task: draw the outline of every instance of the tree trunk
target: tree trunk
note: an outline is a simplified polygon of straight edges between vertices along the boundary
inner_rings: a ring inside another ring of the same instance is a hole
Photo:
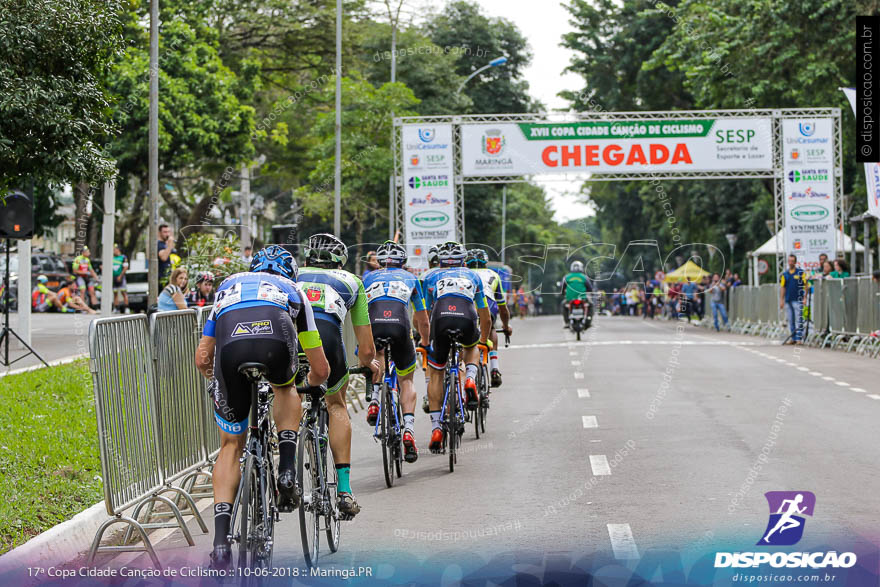
[[[363,238],[364,228],[363,223],[359,218],[355,218],[355,227],[358,251],[363,243]],[[362,275],[362,259],[365,254],[359,254],[356,259],[355,268],[355,273],[358,277]]]

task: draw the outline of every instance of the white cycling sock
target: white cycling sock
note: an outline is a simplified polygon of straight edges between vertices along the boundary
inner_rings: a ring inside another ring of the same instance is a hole
[[[413,432],[414,430],[414,423],[415,419],[413,414],[404,414],[403,417],[404,425],[404,429]]]
[[[499,360],[497,351],[490,351],[489,355],[490,367],[492,369],[499,369]]]
[[[466,378],[476,379],[478,369],[477,365],[473,363],[466,364]]]
[[[441,411],[436,411],[430,413],[432,424],[432,429],[437,429],[441,428],[440,417],[441,419]]]

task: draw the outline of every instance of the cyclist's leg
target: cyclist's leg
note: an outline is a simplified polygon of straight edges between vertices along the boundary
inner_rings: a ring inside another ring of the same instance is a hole
[[[431,351],[427,358],[429,376],[428,391],[429,412],[432,423],[432,429],[429,447],[431,451],[439,451],[442,445],[441,415],[444,392],[444,375],[450,347],[450,342],[446,333],[448,329],[453,327],[451,317],[444,313],[445,304],[439,299],[432,310],[430,329],[431,343]]]
[[[479,351],[476,346],[480,336],[475,307],[471,304],[466,307],[466,319],[462,320],[462,337],[460,341],[462,348],[462,358],[466,365],[464,387],[469,409],[476,409],[479,399],[477,392],[476,381],[479,359]]]
[[[334,321],[318,318],[316,322],[326,356],[330,366],[330,374],[327,384],[328,391],[325,398],[328,414],[328,430],[329,442],[338,476],[337,493],[339,497],[339,508],[342,513],[351,516],[356,515],[361,509],[353,498],[350,483],[351,457],[351,424],[345,400],[348,383],[348,371],[341,326]]]
[[[414,414],[417,398],[413,381],[416,364],[416,355],[413,341],[409,334],[409,323],[396,326],[397,335],[393,337],[391,352],[397,371],[398,383],[400,394],[400,405],[403,416],[403,431],[402,438],[407,462],[415,462],[418,457],[418,450],[414,438],[415,418]]]

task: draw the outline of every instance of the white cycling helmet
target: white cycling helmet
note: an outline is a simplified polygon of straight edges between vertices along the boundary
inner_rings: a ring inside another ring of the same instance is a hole
[[[575,273],[583,273],[584,271],[584,266],[582,262],[580,261],[575,261],[571,263],[570,268],[570,272]]]

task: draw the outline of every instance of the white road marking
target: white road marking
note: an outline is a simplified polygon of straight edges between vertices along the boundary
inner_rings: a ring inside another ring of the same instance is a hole
[[[810,375],[819,377],[823,375],[821,372],[811,371],[809,373]]]
[[[576,356],[579,354],[575,351],[570,351],[569,354],[571,356]]]
[[[809,372],[809,368],[801,366],[796,368],[799,370],[805,372]]]
[[[597,416],[582,416],[582,422],[584,428],[598,428]]]
[[[574,374],[574,378],[577,379],[584,379],[584,373],[582,372],[575,372]]]
[[[869,394],[866,396],[872,399],[879,400],[880,400],[880,395],[876,394]]]
[[[823,376],[822,379],[828,381],[835,381],[835,379],[833,377],[829,376]]]
[[[866,390],[862,388],[856,387],[851,387],[851,391],[853,391],[859,393],[866,393]]]
[[[839,386],[845,387],[849,387],[849,384],[845,382],[839,381],[838,381],[835,383]]]
[[[571,363],[572,366],[579,366],[581,365],[581,361],[577,360],[572,360]]]
[[[581,398],[590,398],[591,396],[589,390],[586,388],[579,388],[578,390],[577,388],[578,397]]]
[[[589,455],[591,469],[594,476],[612,475],[609,463],[605,455]]]
[[[614,557],[619,560],[628,560],[640,558],[637,547],[634,540],[631,529],[629,524],[607,524],[610,540],[611,540]]]

